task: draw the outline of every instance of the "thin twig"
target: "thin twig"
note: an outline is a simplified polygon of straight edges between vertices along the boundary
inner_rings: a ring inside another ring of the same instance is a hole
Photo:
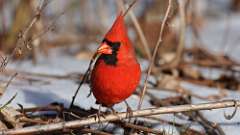
[[[130,10],[134,5],[137,1],[138,0],[134,0],[125,11],[123,15],[123,16],[127,16],[125,15],[129,12],[127,11],[131,11]]]
[[[4,90],[8,89],[7,88],[13,80],[18,74],[19,73],[14,73],[11,77],[10,79],[4,87]]]
[[[172,69],[177,67],[180,63],[183,55],[185,43],[185,38],[186,24],[186,20],[185,9],[187,1],[185,0],[177,0],[178,2],[178,7],[180,19],[180,30],[179,35],[180,33],[179,40],[179,41],[176,51],[174,58],[169,62],[163,65],[162,64],[160,68],[161,70],[166,69],[170,69],[168,68]]]
[[[129,11],[129,14],[132,21],[139,36],[140,41],[141,41],[147,56],[148,60],[151,60],[151,52],[150,50],[149,45],[146,38],[140,25],[136,17],[132,11]]]
[[[61,122],[45,125],[39,125],[27,127],[19,129],[14,129],[1,131],[0,134],[17,135],[24,134],[45,133],[47,132],[61,130],[70,128],[71,129],[75,129],[80,127],[89,125],[99,123],[99,121],[104,122],[114,121],[122,119],[126,119],[127,114],[128,113],[124,112],[123,113],[111,114],[104,116],[105,117],[101,116],[99,117],[101,118],[97,119],[95,117],[91,117],[81,120],[77,120],[65,122]],[[240,106],[240,101],[238,100],[223,100],[225,101],[220,101],[208,103],[195,104],[174,106],[168,107],[152,108],[148,109],[140,110],[133,111],[131,117],[138,117],[154,115],[161,114],[176,113],[194,111],[203,110],[216,109],[221,108],[234,107],[235,105]]]
[[[147,87],[148,77],[150,76],[154,63],[157,53],[162,42],[162,39],[164,30],[168,17],[168,16],[170,12],[170,10],[172,6],[172,0],[169,0],[168,7],[167,9],[162,23],[161,26],[159,37],[159,38],[156,45],[154,49],[153,55],[151,59],[147,74],[147,75],[144,82],[144,86],[141,93],[139,102],[138,107],[138,109],[141,109],[141,107],[143,100]]]
[[[175,67],[180,63],[182,56],[185,44],[185,31],[186,27],[185,29],[186,25],[185,12],[186,1],[184,0],[178,0],[178,4],[180,16],[180,37],[179,42],[176,53],[175,58],[172,62],[171,64],[172,64],[171,66]]]
[[[205,118],[201,112],[197,111],[196,114],[196,116],[192,116],[192,119],[194,119],[200,123],[204,128],[205,129],[207,134],[212,134],[225,135],[225,134],[222,128],[216,123],[210,121],[206,118]],[[196,119],[198,118],[201,120]]]
[[[3,105],[0,107],[0,111],[6,107],[8,105],[16,98],[17,94],[16,92],[15,95],[8,101]]]
[[[235,107],[233,112],[231,113],[233,114],[227,115],[224,111],[224,115],[225,119],[230,120],[235,116],[238,108],[237,104],[235,102]]]
[[[74,102],[77,95],[82,85],[82,84],[86,82],[91,72],[91,70],[93,66],[94,61],[98,58],[99,55],[96,53],[95,53],[92,58],[89,64],[88,68],[83,77],[81,81],[78,86],[77,90],[75,92],[73,98],[72,96],[72,100],[69,108],[72,108],[74,106]]]

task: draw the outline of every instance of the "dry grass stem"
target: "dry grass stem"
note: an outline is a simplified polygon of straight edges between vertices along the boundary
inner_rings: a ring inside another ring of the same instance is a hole
[[[134,12],[130,10],[129,13],[131,19],[137,32],[137,34],[138,34],[143,46],[147,56],[148,60],[151,60],[151,52],[149,46],[149,45],[146,38],[140,25],[135,15],[134,16]]]
[[[143,46],[147,56],[148,60],[152,59],[151,58],[151,52],[149,46],[149,45],[145,36],[139,22],[136,17],[133,11],[131,10],[129,10],[130,19],[131,19],[136,30],[137,34],[138,34]],[[124,4],[123,7],[124,9]]]
[[[138,107],[138,109],[141,109],[141,107],[143,100],[147,87],[148,77],[150,76],[154,63],[158,50],[162,42],[162,39],[164,30],[168,17],[168,16],[170,12],[170,10],[172,6],[172,0],[169,0],[168,6],[164,17],[163,21],[161,25],[160,31],[159,38],[156,45],[154,49],[153,55],[151,59],[147,74],[147,75],[144,82],[144,86],[141,93],[139,102]]]
[[[185,6],[187,1],[185,0],[178,0],[179,9],[180,17],[180,36],[179,43],[177,49],[176,56],[173,62],[173,66],[177,66],[180,63],[182,56],[185,44],[185,28],[186,30],[185,26],[186,27]]]

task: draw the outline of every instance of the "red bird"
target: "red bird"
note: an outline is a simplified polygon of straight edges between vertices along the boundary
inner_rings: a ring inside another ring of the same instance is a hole
[[[125,27],[124,21],[124,17],[121,12],[115,21],[113,25],[106,35],[97,51],[100,56],[97,60],[92,71],[90,82],[92,91],[94,96],[96,97],[97,103],[107,107],[111,107],[115,104],[119,103],[123,101],[131,95],[136,89],[138,85],[140,80],[141,72],[140,66],[136,58],[135,54],[134,49],[131,42],[128,37],[127,31]]]

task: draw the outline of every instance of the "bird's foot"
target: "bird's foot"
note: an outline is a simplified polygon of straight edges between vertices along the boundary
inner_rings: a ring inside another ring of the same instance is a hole
[[[128,106],[126,112],[127,113],[126,118],[129,119],[133,116],[133,112],[131,108],[131,107]]]
[[[113,107],[109,107],[112,113],[112,114],[117,115],[118,112],[113,109]]]
[[[104,118],[105,120],[105,114],[103,112],[99,111],[98,112],[96,115],[95,120],[99,119],[97,120],[99,121],[97,122],[102,124],[101,118]]]
[[[87,116],[90,117],[94,117],[95,121],[98,121],[99,126],[100,127],[98,128],[103,127],[103,123],[101,119],[104,118],[105,120],[105,116],[104,112],[101,111],[101,106],[99,106],[99,109],[97,113]]]
[[[109,109],[112,111],[108,113],[111,114],[112,114],[116,116],[116,118],[117,116],[120,121],[122,119],[118,116],[118,112],[113,109],[113,107],[109,107]]]
[[[126,117],[130,123],[131,120],[132,115],[133,117],[133,112],[131,108],[126,101],[124,101],[127,107],[126,112]]]
[[[103,128],[104,126],[102,119],[105,119],[105,114],[102,112],[100,113],[93,114],[95,115],[93,116],[95,120],[96,121],[97,121],[99,125],[98,128],[99,129]]]

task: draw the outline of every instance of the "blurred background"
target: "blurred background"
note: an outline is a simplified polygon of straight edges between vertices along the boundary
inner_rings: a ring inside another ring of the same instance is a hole
[[[17,96],[9,105],[18,109],[19,103],[24,107],[33,107],[46,105],[52,102],[60,102],[68,106],[79,81],[86,70],[89,62],[96,49],[103,39],[105,33],[108,31],[117,15],[131,4],[134,0],[20,0],[0,0],[0,45],[1,67],[2,71],[0,77],[0,103],[6,102],[17,92]],[[148,84],[148,90],[143,104],[143,108],[187,104],[191,104],[229,99],[240,100],[240,44],[240,0],[173,0],[162,39],[163,41],[160,46]],[[136,109],[150,59],[151,59],[154,48],[159,38],[159,34],[164,16],[168,5],[168,0],[137,0],[125,18],[129,36],[133,44],[142,69],[142,80],[136,92],[128,100],[131,107]],[[159,116],[172,126],[169,121],[173,121],[181,126],[184,120],[190,128],[203,133],[214,134],[218,128],[211,127],[209,131],[209,124],[206,119],[212,122],[217,123],[229,134],[239,134],[239,125],[240,113],[237,113],[233,120],[228,121],[222,117],[224,110],[210,111],[203,112],[204,120],[201,115],[200,120],[195,119],[196,115],[183,114],[187,119],[182,119],[173,114],[169,114]],[[84,85],[75,104],[86,109],[97,108],[94,96],[87,97],[89,90],[88,85]],[[165,128],[166,130],[169,126],[159,125],[159,120],[157,124],[152,124],[152,128],[160,129]],[[120,104],[115,107],[120,111],[125,111],[124,105]],[[232,110],[224,109],[228,112],[232,112]],[[180,131],[176,129],[176,133]],[[191,124],[195,122],[198,124]]]
[[[58,47],[75,46],[74,53],[78,53],[82,51],[88,51],[102,40],[103,35],[107,32],[116,16],[123,8],[123,3],[130,5],[131,1],[103,0],[91,0],[87,1],[81,0],[72,0],[68,1],[60,0],[51,0],[44,3],[47,3],[42,11],[38,20],[26,35],[31,42],[28,46],[22,45],[20,54],[16,54],[18,58],[30,58],[37,62],[37,53],[43,53],[47,54],[47,50],[51,48]],[[186,46],[200,44],[201,47],[205,45],[212,46],[219,49],[224,54],[230,51],[237,51],[231,49],[233,44],[237,47],[238,40],[237,40],[239,32],[236,28],[231,28],[238,22],[239,4],[238,0],[203,0],[199,1],[185,0],[186,22],[186,34],[185,38],[187,39]],[[132,13],[126,17],[126,23],[128,26],[129,34],[136,48],[140,57],[145,58],[149,58],[149,51],[153,50],[159,35],[159,31],[164,14],[167,7],[168,1],[164,0],[139,0],[134,7]],[[27,27],[36,14],[38,6],[41,4],[41,0],[13,0],[9,1],[5,0],[0,0],[0,11],[0,42],[1,52],[5,54],[11,53],[15,47],[18,39],[19,33]],[[167,26],[165,31],[163,44],[158,55],[163,55],[167,51],[176,50],[178,44],[180,23],[177,2],[174,0]],[[144,34],[146,41],[141,39],[135,26],[136,18]],[[148,49],[143,47],[148,45]]]

